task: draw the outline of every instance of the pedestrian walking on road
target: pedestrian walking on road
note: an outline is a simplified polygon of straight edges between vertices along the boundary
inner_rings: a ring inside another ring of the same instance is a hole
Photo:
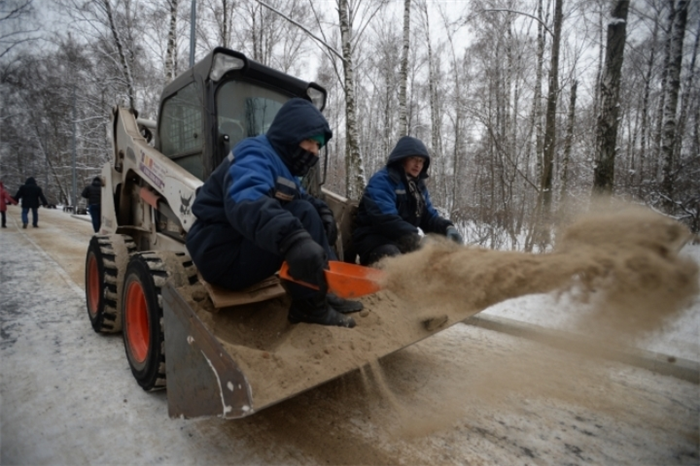
[[[23,228],[27,228],[28,222],[28,213],[31,208],[32,214],[32,224],[36,229],[38,226],[38,209],[40,205],[46,206],[48,203],[41,189],[37,184],[33,177],[28,177],[25,184],[20,187],[14,198],[18,202],[21,198],[22,215],[21,213]]]
[[[7,203],[17,204],[17,201],[11,197],[7,191],[6,191],[2,182],[0,182],[0,204],[1,226],[2,228],[6,228],[6,217]]]
[[[100,177],[95,177],[90,185],[88,185],[82,190],[81,196],[88,199],[88,208],[92,221],[93,228],[95,233],[99,232],[101,224],[101,198],[102,182]]]

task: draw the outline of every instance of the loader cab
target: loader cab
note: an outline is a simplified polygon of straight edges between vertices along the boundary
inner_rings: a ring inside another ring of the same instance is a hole
[[[179,76],[163,90],[159,112],[157,149],[201,180],[205,180],[237,143],[245,138],[266,133],[276,114],[285,102],[294,97],[306,98],[323,111],[326,101],[326,90],[317,84],[303,81],[248,59],[244,54],[224,48],[216,48],[194,66]]]

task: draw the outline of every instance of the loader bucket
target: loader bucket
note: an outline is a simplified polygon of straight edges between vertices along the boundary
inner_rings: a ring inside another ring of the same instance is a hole
[[[229,419],[245,417],[368,364],[445,329],[471,315],[448,315],[436,310],[418,316],[407,312],[401,300],[389,291],[380,291],[362,299],[366,309],[354,317],[358,325],[352,329],[300,323],[293,326],[287,322],[288,296],[263,302],[217,309],[202,290],[200,284],[176,288],[169,283],[162,288],[166,358],[166,370],[169,416],[187,418],[214,416]],[[199,285],[199,295],[191,289]]]

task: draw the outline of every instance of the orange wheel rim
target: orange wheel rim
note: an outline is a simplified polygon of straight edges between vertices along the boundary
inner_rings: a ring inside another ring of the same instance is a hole
[[[131,354],[138,363],[144,362],[147,356],[150,342],[150,338],[148,318],[148,310],[143,289],[140,283],[135,282],[131,282],[128,287],[126,298],[126,306],[125,310],[126,314],[126,330]]]
[[[88,308],[93,318],[97,313],[99,304],[101,283],[100,282],[99,271],[96,258],[95,258],[94,254],[90,254],[87,267],[88,271],[87,289],[88,301]]]

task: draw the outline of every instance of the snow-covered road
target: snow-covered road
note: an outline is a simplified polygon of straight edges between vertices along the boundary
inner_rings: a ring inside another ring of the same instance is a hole
[[[84,254],[91,232],[90,224],[60,211],[40,210],[40,229],[20,229],[19,208],[9,207],[7,229],[0,230],[1,410],[0,464],[14,464],[409,464],[700,464],[699,448],[700,388],[693,383],[612,362],[583,360],[537,343],[461,324],[390,356],[370,371],[353,373],[240,421],[168,419],[166,392],[144,393],[132,378],[120,336],[97,335],[91,329],[85,311],[82,281]],[[697,304],[645,348],[698,361],[698,308]],[[531,315],[533,323],[558,322],[535,300],[513,300],[488,310],[490,314],[526,319]],[[575,376],[558,377],[559,367],[580,366]]]

